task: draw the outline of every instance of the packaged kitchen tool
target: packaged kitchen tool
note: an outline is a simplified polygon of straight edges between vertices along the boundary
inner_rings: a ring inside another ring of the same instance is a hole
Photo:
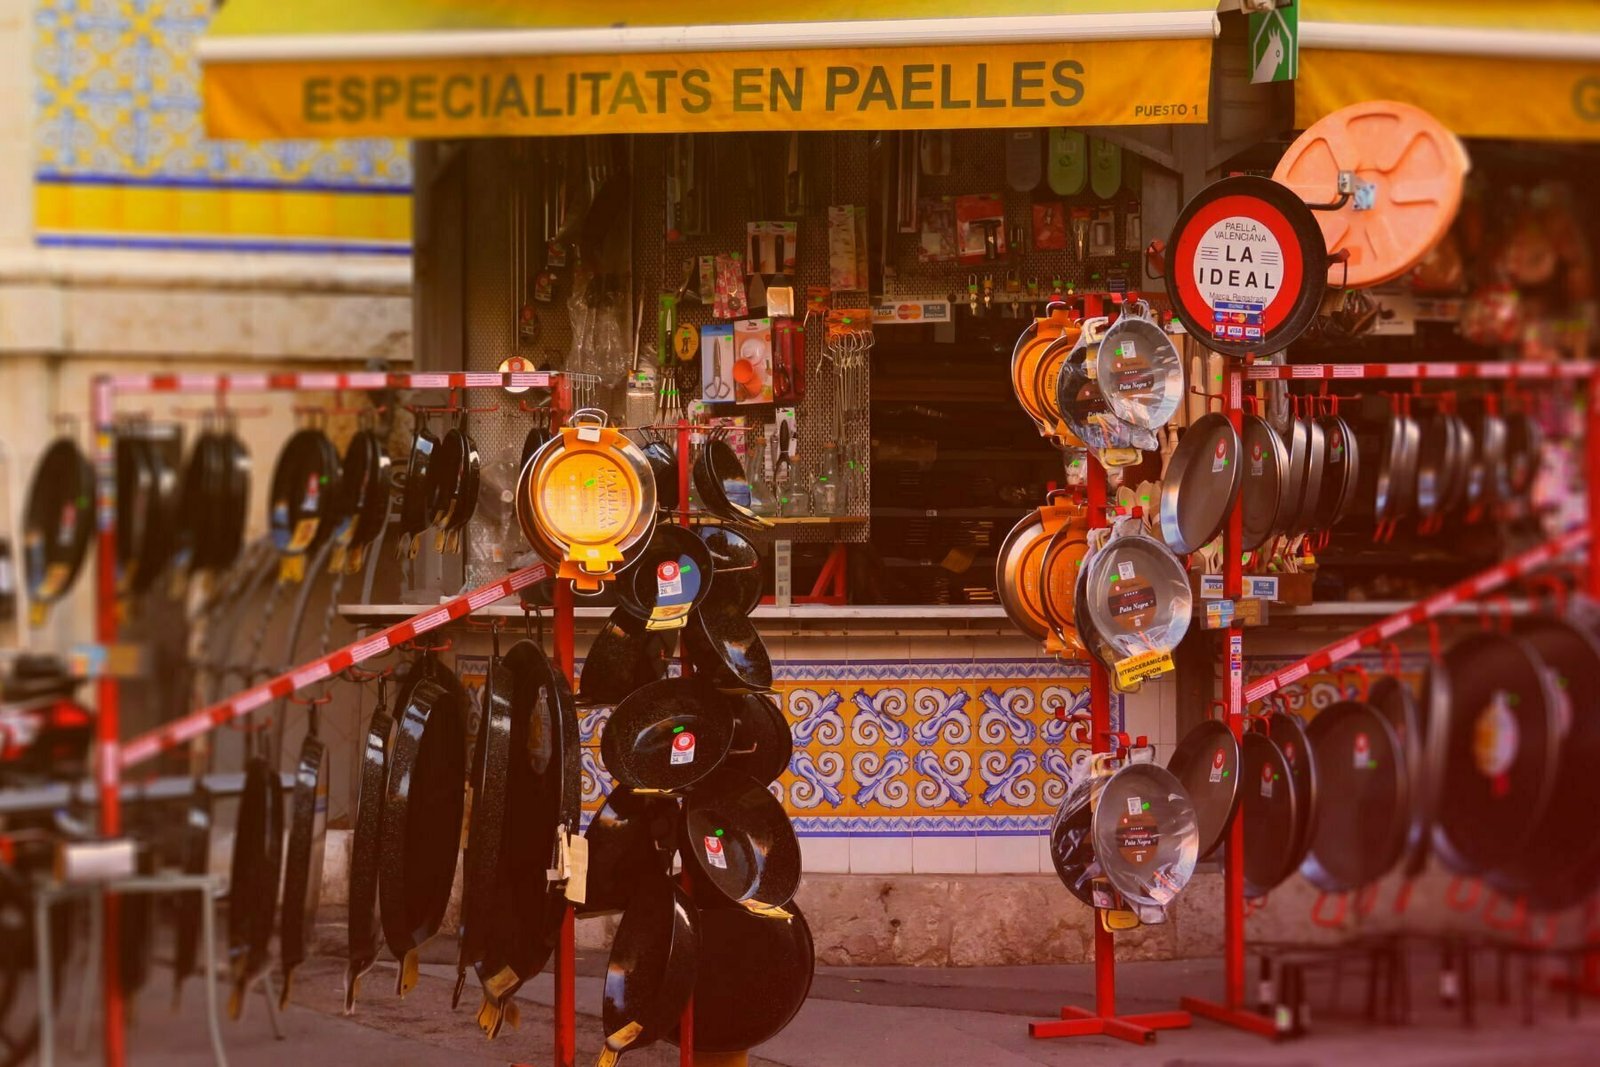
[[[1184,395],[1185,380],[1182,358],[1164,330],[1152,319],[1148,302],[1137,301],[1125,304],[1123,314],[1105,333],[1097,351],[1098,383],[1113,413],[1121,420],[1137,427],[1152,430],[1162,427],[1175,415]]]
[[[918,251],[920,261],[927,263],[940,263],[955,262],[959,255],[959,243],[956,208],[952,198],[924,198],[920,206],[920,241]]]
[[[734,365],[736,360],[735,354],[734,329],[733,324],[713,324],[702,327],[700,339],[701,365],[701,396],[708,403],[732,403],[735,399]]]
[[[733,327],[733,359],[731,373],[734,386],[734,402],[741,404],[769,404],[773,402],[772,363],[772,320],[768,318],[740,320]]]
[[[1034,202],[1032,209],[1033,244],[1036,251],[1064,251],[1067,246],[1066,223],[1066,211],[1060,201]]]
[[[1087,613],[1093,627],[1115,657],[1113,675],[1119,689],[1174,670],[1171,654],[1190,626],[1193,597],[1184,566],[1168,548],[1145,533],[1142,521],[1124,518],[1113,527],[1103,547],[1093,552],[1087,563]]]
[[[867,215],[865,208],[859,205],[831,206],[828,210],[829,287],[838,291],[863,291],[867,289],[868,266]]]
[[[974,194],[957,197],[956,212],[959,246],[959,261],[963,264],[977,264],[1002,258],[1007,255],[1004,199],[998,196],[987,194]]]

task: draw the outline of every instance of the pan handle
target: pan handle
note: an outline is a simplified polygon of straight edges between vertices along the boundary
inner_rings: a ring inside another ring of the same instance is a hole
[[[1330,893],[1322,890],[1318,895],[1311,910],[1310,917],[1313,923],[1324,928],[1337,929],[1344,926],[1349,910],[1349,899],[1347,893]],[[1335,914],[1329,916],[1324,909],[1330,901],[1336,901],[1338,906]]]
[[[1370,688],[1370,680],[1367,670],[1359,664],[1348,664],[1340,667],[1335,674],[1335,680],[1340,689],[1344,689],[1344,680],[1347,675],[1355,676],[1358,680],[1357,699],[1364,702],[1367,698]]]
[[[1479,880],[1458,875],[1452,878],[1445,895],[1445,903],[1454,910],[1464,913],[1472,911],[1477,907],[1483,896],[1483,886]],[[1470,888],[1470,896],[1465,892]]]
[[[1508,916],[1500,916],[1500,903],[1508,898],[1497,892],[1490,892],[1483,916],[1484,924],[1492,929],[1503,931],[1526,931],[1529,921],[1527,896],[1514,897],[1513,907]]]

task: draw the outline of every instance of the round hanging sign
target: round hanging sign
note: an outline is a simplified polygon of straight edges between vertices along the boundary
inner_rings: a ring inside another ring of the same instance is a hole
[[[1327,254],[1322,233],[1310,209],[1290,191],[1268,178],[1240,176],[1216,181],[1190,200],[1179,216],[1168,247],[1165,274],[1169,297],[1183,327],[1213,351],[1236,356],[1281,350],[1298,338],[1316,315],[1326,284]]]

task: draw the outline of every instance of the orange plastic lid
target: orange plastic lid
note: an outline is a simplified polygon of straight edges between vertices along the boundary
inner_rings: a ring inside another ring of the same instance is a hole
[[[1315,211],[1330,257],[1348,249],[1349,263],[1330,263],[1329,282],[1359,289],[1384,283],[1409,271],[1447,234],[1459,208],[1470,160],[1460,140],[1425,110],[1397,101],[1370,101],[1342,108],[1313,123],[1287,150],[1272,176],[1309,205],[1335,201],[1341,172],[1355,172],[1358,192],[1339,210]]]

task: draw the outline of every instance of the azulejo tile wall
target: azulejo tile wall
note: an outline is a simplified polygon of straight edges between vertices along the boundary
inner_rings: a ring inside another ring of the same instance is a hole
[[[790,723],[796,749],[787,773],[773,787],[803,836],[1035,836],[1044,832],[1064,795],[1073,743],[1055,709],[1088,710],[1087,665],[1038,660],[984,660],[953,663],[912,660],[895,662],[788,662],[775,667],[775,693]],[[609,708],[586,709],[581,720],[584,800],[592,811],[613,784],[599,757],[599,738]],[[1113,696],[1112,721],[1121,729],[1122,698]]]
[[[196,44],[211,19],[212,0],[39,0],[35,6],[34,68],[35,238],[43,245],[255,251],[410,253],[410,167],[409,143],[392,140],[251,143],[208,139],[204,134]]]

